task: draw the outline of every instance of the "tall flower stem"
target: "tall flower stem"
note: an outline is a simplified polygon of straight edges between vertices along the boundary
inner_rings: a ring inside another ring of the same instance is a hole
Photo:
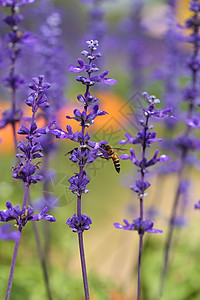
[[[84,50],[80,53],[89,61],[87,63],[79,57],[78,62],[78,66],[72,65],[68,67],[69,71],[76,73],[85,72],[87,77],[83,76],[77,76],[75,79],[85,85],[85,91],[84,96],[80,94],[77,97],[78,101],[82,103],[83,107],[82,112],[78,109],[74,109],[74,117],[66,116],[69,119],[73,119],[79,122],[80,127],[80,131],[73,132],[71,126],[67,124],[67,132],[57,128],[52,129],[51,131],[57,138],[64,139],[62,138],[69,139],[79,144],[78,146],[66,154],[70,154],[69,159],[73,162],[78,164],[79,172],[67,180],[71,183],[69,187],[72,193],[77,195],[77,213],[67,220],[66,224],[71,228],[72,232],[78,233],[79,248],[81,264],[85,298],[86,300],[90,300],[89,292],[84,249],[83,236],[83,231],[90,229],[90,225],[92,221],[90,217],[82,213],[82,195],[87,193],[90,191],[85,186],[91,181],[86,175],[85,168],[86,164],[94,162],[97,158],[102,157],[108,158],[108,155],[104,148],[108,141],[95,142],[91,141],[89,133],[84,130],[94,123],[94,119],[98,116],[102,116],[108,113],[99,109],[99,105],[94,105],[89,113],[87,110],[89,106],[96,102],[98,99],[90,94],[90,87],[95,85],[96,83],[101,82],[110,85],[114,85],[118,82],[111,78],[107,78],[106,75],[110,72],[106,69],[99,75],[94,76],[93,73],[100,70],[94,62],[103,55],[97,50],[99,45],[97,40],[91,40],[86,42],[89,50]]]
[[[176,216],[177,209],[178,207],[181,194],[180,189],[181,191],[180,186],[183,178],[184,172],[184,164],[185,166],[184,160],[186,159],[182,159],[182,168],[180,169],[178,177],[179,177],[178,187],[177,187],[173,205],[169,222],[169,224],[167,236],[164,251],[164,263],[161,278],[159,294],[159,297],[161,297],[163,293],[165,279],[166,277],[167,270],[169,258],[169,253],[171,248],[172,240],[174,229],[174,223]]]
[[[5,300],[9,300],[10,298],[10,296],[12,285],[14,273],[17,257],[19,246],[21,238],[21,229],[19,229],[19,235],[15,243],[15,245],[12,261],[10,272],[8,284],[7,289]]]
[[[83,233],[82,232],[78,233],[78,235],[79,245],[80,255],[82,270],[82,272],[84,288],[85,296],[85,300],[89,300],[90,299],[89,292],[88,282],[87,278],[86,263],[84,251],[83,237]]]
[[[83,235],[83,231],[79,232],[78,233],[79,248],[80,254],[81,263],[83,282],[85,295],[85,299],[88,300],[90,299],[89,292],[88,281],[87,276],[86,263],[84,250]],[[77,198],[77,215],[80,219],[81,217],[81,195],[78,195]],[[79,166],[79,181],[82,182],[83,177],[83,173],[85,164],[83,163],[82,162]],[[80,142],[80,146],[82,146],[81,151],[83,154],[84,150],[85,143],[84,139],[82,140],[84,141]],[[82,128],[82,135],[84,138],[85,133],[85,125],[83,121]],[[86,90],[85,97],[87,97],[89,93],[89,86],[86,86]],[[85,104],[84,109],[85,114],[87,114],[87,104],[86,106]],[[89,62],[91,66],[92,61],[90,60]],[[88,78],[90,79],[90,74],[88,74]],[[91,57],[93,52],[94,51],[91,51]]]
[[[11,94],[12,108],[13,114],[15,117],[16,113],[16,88],[15,86],[11,86]],[[15,76],[15,67],[17,56],[18,55],[13,55],[11,59],[11,64],[10,68],[9,77],[11,78]],[[12,122],[13,137],[14,141],[15,152],[17,153],[18,152],[17,145],[16,128],[16,121]],[[12,44],[12,49],[13,53],[17,53],[18,50],[16,50],[17,48],[15,43]],[[13,18],[15,14],[15,10],[13,9],[12,9],[12,16]],[[12,28],[13,33],[16,34],[16,29]]]
[[[30,125],[29,129],[22,124],[20,129],[18,130],[18,134],[26,134],[28,141],[27,147],[22,140],[17,146],[20,150],[27,154],[16,153],[16,158],[24,158],[24,163],[17,164],[13,171],[13,177],[15,178],[22,179],[25,187],[24,192],[24,197],[22,206],[22,210],[20,210],[20,206],[18,204],[14,209],[11,203],[7,202],[8,211],[0,211],[0,220],[6,222],[15,219],[16,221],[16,226],[18,229],[18,235],[16,240],[15,245],[11,267],[8,284],[6,295],[6,300],[10,299],[10,293],[11,291],[14,273],[17,257],[21,236],[22,229],[26,224],[30,216],[34,211],[30,206],[26,207],[27,205],[29,194],[29,188],[32,182],[36,183],[43,178],[39,175],[33,175],[37,170],[37,166],[31,163],[33,159],[38,158],[43,156],[43,154],[38,152],[42,150],[41,146],[38,142],[32,141],[35,139],[35,135],[40,136],[41,133],[36,133],[37,125],[35,121],[35,114],[41,104],[41,101],[43,101],[42,105],[49,105],[45,96],[44,92],[44,88],[49,88],[50,86],[47,82],[43,88],[42,84],[43,76],[39,76],[39,78],[34,78],[35,85],[28,85],[37,92],[32,93],[28,100],[24,100],[33,102],[28,102],[32,108],[32,116]],[[46,208],[39,214],[34,217],[31,217],[31,220],[40,220],[46,216],[49,220],[54,222],[56,220],[49,215],[43,215],[47,211]],[[43,133],[47,133],[45,128],[40,129]],[[51,296],[49,299],[51,300]]]
[[[10,272],[8,284],[7,289],[6,296],[5,300],[9,300],[10,298],[10,294],[12,286],[13,279],[15,267],[18,253],[19,246],[21,238],[22,227],[19,227],[18,231],[19,233],[19,235],[15,243],[15,246],[13,254],[12,262]],[[28,198],[29,191],[29,187],[30,186],[26,185],[25,186],[24,196],[23,207],[26,207],[27,202]]]
[[[49,280],[48,274],[46,261],[45,259],[44,252],[42,248],[41,242],[38,229],[37,224],[36,225],[34,221],[33,223],[33,226],[36,239],[37,247],[40,260],[43,272],[46,288],[47,293],[48,297],[49,300],[51,300],[53,299],[51,295]]]
[[[52,300],[51,292],[49,283],[49,279],[48,274],[46,260],[44,254],[44,252],[42,248],[41,241],[39,233],[37,224],[34,221],[33,223],[33,227],[35,235],[37,247],[38,252],[42,268],[45,282],[46,290],[48,297],[49,300]],[[29,198],[29,202],[31,206],[33,206],[32,203],[30,196]]]
[[[125,133],[126,139],[119,141],[119,144],[140,144],[142,152],[141,159],[139,161],[132,147],[130,150],[130,155],[124,154],[119,157],[124,160],[130,159],[133,164],[136,165],[140,173],[140,179],[135,181],[136,185],[131,185],[131,190],[137,194],[139,201],[139,217],[133,220],[130,224],[127,219],[124,219],[125,226],[119,223],[114,223],[114,226],[119,229],[129,230],[133,231],[134,230],[138,232],[139,236],[138,272],[137,289],[137,300],[141,300],[141,263],[143,247],[143,237],[145,232],[152,233],[161,233],[162,230],[153,228],[154,223],[152,221],[144,219],[144,198],[147,194],[145,191],[152,185],[147,181],[145,177],[148,168],[160,162],[166,162],[171,158],[166,155],[162,155],[158,157],[159,150],[157,149],[152,157],[149,161],[146,156],[146,148],[151,146],[152,142],[159,142],[163,140],[156,137],[156,131],[150,131],[153,129],[153,125],[149,126],[149,120],[151,117],[164,118],[174,118],[167,113],[171,112],[171,108],[167,108],[163,110],[155,110],[155,105],[161,101],[153,95],[149,96],[149,94],[145,92],[143,95],[146,99],[148,103],[148,109],[143,109],[143,113],[145,118],[144,120],[140,120],[140,124],[143,130],[139,130],[135,137],[135,138],[129,133]]]
[[[137,283],[138,281],[137,292],[137,300],[140,300],[141,298],[141,259],[142,255],[143,239],[143,234],[140,234],[139,237],[139,247],[138,262],[138,279]]]
[[[138,283],[137,296],[137,300],[140,300],[141,298],[141,261],[142,255],[143,241],[143,237],[144,233],[142,229],[138,231],[139,235],[139,245],[138,264]],[[146,159],[145,158],[146,144],[147,137],[148,123],[149,118],[147,115],[146,119],[146,123],[144,129],[144,133],[142,149],[142,160]],[[140,222],[143,222],[143,194],[141,194],[140,197],[140,218],[139,216]],[[141,182],[144,182],[145,178],[145,167],[143,166],[142,165],[140,170],[141,174]]]
[[[178,184],[175,195],[172,208],[168,226],[168,232],[165,245],[164,252],[164,262],[162,270],[159,291],[159,298],[162,296],[166,277],[172,240],[174,230],[175,220],[177,213],[177,209],[179,205],[181,197],[181,185],[182,181],[185,177],[185,169],[187,165],[186,160],[190,150],[196,150],[195,146],[193,147],[188,146],[187,143],[190,137],[192,127],[196,127],[195,124],[191,125],[190,126],[190,122],[193,122],[195,107],[196,103],[195,102],[197,96],[192,94],[198,91],[197,82],[197,76],[199,72],[199,67],[195,66],[198,60],[199,48],[199,25],[200,27],[199,18],[199,12],[200,10],[198,0],[193,0],[195,1],[190,1],[190,10],[192,10],[194,14],[191,18],[187,20],[186,25],[187,28],[192,28],[192,33],[190,36],[191,40],[189,40],[193,45],[193,51],[190,59],[188,63],[188,67],[191,73],[191,85],[188,89],[188,109],[186,123],[186,127],[185,132],[182,137],[182,144],[180,143],[181,150],[180,167],[178,174]]]
[[[14,147],[16,155],[18,153],[17,144],[16,129],[16,123],[14,122],[12,122],[11,126],[12,124],[13,137],[14,143]],[[15,89],[13,88],[11,92],[12,101],[12,105],[13,115],[17,114],[16,113],[16,106],[15,93]]]

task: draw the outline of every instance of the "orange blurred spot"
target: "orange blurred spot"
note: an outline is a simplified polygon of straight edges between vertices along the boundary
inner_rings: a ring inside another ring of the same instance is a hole
[[[122,294],[117,291],[112,291],[110,294],[110,295],[109,299],[112,300],[127,300],[129,299],[125,297],[121,295]]]
[[[0,145],[0,153],[4,153],[5,152],[9,154],[14,153],[14,147],[13,136],[12,127],[10,124],[5,127],[6,128],[0,129],[0,140],[1,138]],[[1,101],[0,105],[1,113],[9,108],[10,108],[10,104],[8,102],[2,101]]]
[[[0,153],[14,154],[15,150],[14,148],[13,131],[11,124],[8,124],[5,128],[1,129],[0,130],[0,140],[1,138],[0,145]],[[23,117],[31,117],[32,113],[31,109],[26,106],[25,107],[21,107],[24,113],[23,112]],[[5,101],[1,101],[0,105],[1,113],[5,110],[10,108],[10,104],[9,103]],[[28,127],[30,123],[31,122],[23,122],[23,119],[22,122],[17,123],[16,127],[16,131],[20,128],[21,124],[22,123],[24,123],[24,125]],[[37,120],[37,124],[39,128],[40,127],[45,126],[44,122],[42,118],[41,118]],[[16,134],[18,142],[22,139],[24,139],[25,138],[21,135]]]
[[[124,115],[126,113],[124,109],[123,110],[123,114],[121,110],[125,103],[124,99],[114,93],[108,92],[97,92],[96,91],[95,96],[100,100],[96,102],[99,106],[99,109],[102,110],[106,111],[109,115],[100,116],[95,119],[94,125],[92,125],[93,130],[98,129],[103,126],[107,123],[109,122],[110,126],[115,126],[117,130],[118,129],[119,129],[123,126],[127,126],[127,121]],[[72,117],[74,116],[73,112],[75,108],[80,109],[78,110],[82,111],[83,107],[80,103],[71,102],[64,107],[58,113],[58,122],[60,123],[60,127],[64,130],[65,130],[67,124],[71,126],[73,130],[73,131],[80,130],[80,127],[78,122],[74,120],[66,119],[66,115],[68,115]],[[89,107],[88,112],[92,111]]]
[[[105,110],[109,115],[99,116],[95,119],[95,124],[87,130],[88,132],[101,129],[102,128],[106,131],[106,127],[113,128],[116,130],[120,130],[126,126],[128,122],[125,116],[129,109],[129,107],[124,106],[125,102],[123,98],[113,93],[109,92],[96,92],[95,96],[100,100],[96,102],[98,103],[100,110]],[[69,124],[74,131],[80,130],[79,122],[72,120],[66,118],[66,116],[74,116],[73,112],[76,107],[81,111],[83,110],[82,104],[77,102],[78,101],[69,102],[69,103],[59,111],[57,112],[57,116],[56,121],[58,121],[57,126],[61,128],[62,130],[66,130],[66,126]],[[13,134],[11,124],[0,130],[0,136],[1,140],[0,147],[0,153],[14,153],[14,149]],[[29,107],[26,106],[22,108],[24,111],[24,117],[31,117],[32,112]],[[4,101],[0,103],[1,111],[2,112],[10,107],[10,104]],[[41,117],[37,122],[38,127],[46,126],[45,125]],[[17,134],[18,143],[23,137]],[[29,122],[25,122],[25,126],[29,126]],[[21,124],[17,124],[17,131],[19,128]],[[88,112],[90,112],[92,108],[88,108]]]
[[[117,130],[118,129],[121,129],[123,124],[123,127],[127,125],[128,122],[124,115],[128,112],[128,106],[126,110],[124,109],[125,99],[121,98],[121,97],[114,93],[108,92],[97,92],[95,96],[99,99],[100,106],[100,110],[104,110],[109,114],[107,115],[98,117],[95,121],[94,125],[98,128],[101,127],[108,122],[109,122],[110,126],[115,126]]]
[[[185,25],[184,24],[187,18],[192,15],[192,13],[189,9],[189,0],[180,0],[176,2],[176,12],[178,20],[178,24],[179,22],[181,25]]]

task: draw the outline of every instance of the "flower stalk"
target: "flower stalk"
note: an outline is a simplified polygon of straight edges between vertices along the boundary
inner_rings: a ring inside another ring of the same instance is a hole
[[[67,153],[71,161],[78,164],[79,172],[77,173],[68,180],[70,184],[69,188],[72,192],[72,193],[77,195],[77,213],[67,220],[66,224],[70,227],[72,231],[78,233],[78,239],[80,256],[85,298],[86,300],[90,300],[86,267],[86,262],[84,250],[83,235],[84,230],[88,230],[92,222],[90,217],[82,213],[82,196],[90,191],[85,186],[91,181],[86,175],[85,167],[87,163],[92,163],[96,159],[100,157],[104,157],[108,159],[108,154],[101,146],[107,144],[107,141],[102,141],[97,143],[90,140],[90,137],[86,129],[87,128],[94,123],[94,119],[98,116],[101,116],[107,114],[105,111],[99,110],[99,106],[94,104],[98,99],[90,94],[90,88],[97,83],[100,82],[110,85],[117,84],[116,80],[105,77],[110,72],[106,70],[99,75],[94,76],[93,72],[100,71],[94,61],[101,57],[101,53],[97,51],[99,45],[97,40],[91,40],[86,42],[89,50],[84,50],[80,53],[89,61],[86,64],[80,57],[78,60],[78,66],[71,65],[68,67],[69,71],[76,73],[86,72],[86,76],[77,76],[75,79],[85,85],[85,94],[76,96],[78,100],[83,106],[83,110],[75,109],[73,117],[67,116],[67,119],[73,119],[77,121],[81,127],[80,131],[73,132],[71,126],[67,125],[67,132],[57,128],[52,129],[51,131],[58,139],[69,139],[79,144],[78,147]],[[90,106],[92,107],[91,113],[87,111]]]
[[[47,83],[43,83],[43,76],[39,76],[38,78],[33,78],[33,85],[32,82],[29,86],[33,91],[25,102],[27,105],[32,107],[32,115],[31,122],[29,128],[25,127],[23,123],[18,131],[18,135],[19,134],[25,135],[28,141],[27,145],[21,140],[17,147],[21,150],[22,153],[17,153],[16,157],[20,158],[22,161],[13,168],[13,177],[17,179],[21,179],[23,182],[25,187],[24,192],[24,197],[22,206],[22,210],[18,204],[15,208],[9,200],[6,204],[7,210],[0,211],[0,222],[7,222],[15,220],[18,231],[18,236],[16,239],[9,279],[6,295],[7,300],[10,298],[10,294],[12,286],[13,279],[17,256],[18,251],[21,237],[22,228],[26,225],[28,221],[38,221],[42,219],[45,219],[51,222],[55,222],[56,221],[54,217],[46,213],[48,209],[44,208],[39,214],[33,215],[34,211],[32,207],[27,205],[29,193],[29,188],[32,183],[36,184],[37,182],[42,180],[42,175],[35,175],[38,169],[37,163],[32,163],[33,159],[40,158],[44,155],[41,153],[42,149],[40,144],[37,140],[42,134],[46,134],[50,129],[47,127],[37,129],[37,125],[35,119],[35,115],[39,107],[45,107],[49,106],[45,93],[45,90],[51,86]]]
[[[168,226],[168,231],[164,251],[164,261],[161,275],[159,291],[159,297],[162,297],[169,261],[169,257],[170,253],[177,214],[177,210],[179,206],[182,192],[182,186],[183,180],[187,177],[186,172],[188,165],[189,152],[197,150],[200,148],[198,140],[195,136],[192,135],[192,129],[200,127],[199,119],[195,115],[196,105],[197,105],[196,101],[198,97],[198,92],[197,77],[199,73],[200,68],[198,54],[199,56],[199,33],[200,23],[199,19],[200,13],[200,5],[199,0],[191,0],[190,3],[190,10],[194,13],[186,22],[186,28],[193,30],[189,37],[185,40],[193,45],[193,50],[190,58],[187,63],[187,66],[190,72],[191,76],[191,82],[189,86],[185,88],[184,93],[184,100],[188,102],[188,109],[186,119],[186,127],[185,131],[182,136],[178,137],[175,142],[180,151],[180,167],[178,171],[178,184],[175,195],[172,208]]]
[[[130,149],[130,155],[124,154],[119,157],[124,160],[130,159],[132,163],[138,167],[140,174],[140,179],[136,181],[136,185],[132,185],[131,188],[138,196],[139,202],[139,217],[135,219],[130,223],[125,218],[124,221],[125,225],[121,225],[120,223],[114,223],[114,226],[119,229],[130,230],[137,230],[139,237],[138,264],[137,273],[137,300],[141,300],[141,268],[143,245],[143,237],[145,232],[154,233],[161,233],[162,230],[153,228],[154,223],[152,221],[144,219],[144,204],[143,206],[144,196],[147,196],[146,190],[152,185],[145,179],[145,175],[148,171],[147,169],[153,165],[159,162],[166,162],[171,158],[166,155],[161,155],[158,159],[159,150],[156,150],[154,155],[152,159],[147,160],[146,155],[146,148],[151,146],[152,143],[162,141],[162,139],[156,138],[156,131],[151,132],[153,126],[149,125],[149,121],[150,117],[161,118],[173,118],[167,113],[171,112],[171,107],[163,110],[155,110],[155,105],[161,101],[154,96],[155,95],[149,96],[146,92],[142,94],[146,99],[149,105],[147,109],[143,109],[145,120],[140,120],[140,124],[142,128],[136,135],[135,138],[130,134],[128,133],[125,134],[126,139],[119,142],[121,144],[140,144],[142,149],[141,160],[138,160],[133,149]]]
[[[23,111],[17,107],[17,103],[16,94],[18,88],[24,84],[24,79],[16,73],[16,65],[17,61],[21,54],[22,45],[30,42],[30,38],[31,34],[28,32],[24,32],[20,30],[18,24],[23,20],[23,16],[20,13],[20,7],[26,5],[33,3],[36,0],[24,0],[19,2],[15,0],[11,1],[5,0],[0,0],[0,6],[9,8],[10,12],[8,16],[4,17],[4,22],[10,27],[10,31],[5,35],[5,39],[7,43],[6,48],[6,54],[9,59],[9,71],[8,75],[3,78],[3,82],[5,86],[9,89],[11,97],[11,108],[3,112],[2,117],[0,121],[0,128],[3,128],[9,124],[11,124],[15,149],[16,154],[18,150],[17,146],[16,125],[22,118]]]

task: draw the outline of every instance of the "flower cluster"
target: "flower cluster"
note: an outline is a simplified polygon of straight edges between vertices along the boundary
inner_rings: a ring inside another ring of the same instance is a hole
[[[29,186],[32,183],[36,183],[42,179],[42,175],[34,175],[39,168],[38,164],[41,162],[33,163],[32,164],[32,160],[43,157],[41,144],[37,140],[42,134],[46,134],[50,131],[50,127],[37,128],[37,125],[35,119],[35,115],[38,109],[49,106],[45,92],[50,87],[50,83],[43,83],[43,78],[44,78],[41,74],[38,78],[34,77],[33,82],[29,86],[33,91],[25,101],[28,106],[32,107],[32,116],[31,123],[28,129],[23,123],[20,128],[17,132],[21,135],[25,135],[28,142],[26,145],[23,141],[20,141],[17,147],[23,153],[17,153],[16,155],[19,159],[23,159],[25,162],[21,162],[14,167],[13,168],[13,177],[19,179],[23,180],[23,182]],[[53,124],[51,122],[50,126]]]
[[[148,103],[148,109],[143,109],[145,120],[140,120],[140,124],[142,128],[136,135],[135,138],[129,133],[125,133],[126,140],[121,140],[118,144],[140,144],[142,148],[142,158],[140,159],[137,158],[135,152],[131,147],[130,151],[130,155],[126,154],[120,156],[121,160],[125,160],[129,159],[132,163],[138,167],[141,174],[141,178],[137,180],[135,185],[131,185],[131,190],[138,194],[138,198],[143,202],[143,197],[147,195],[146,190],[152,185],[144,178],[148,168],[160,162],[165,162],[169,161],[170,157],[166,155],[162,155],[158,157],[159,150],[157,149],[154,154],[152,158],[148,160],[145,154],[146,148],[151,146],[152,143],[162,141],[162,139],[156,138],[156,132],[151,130],[154,128],[151,124],[149,127],[149,118],[153,117],[158,118],[174,118],[169,114],[171,111],[171,107],[163,110],[156,110],[155,105],[161,101],[154,96],[155,95],[150,96],[146,91],[143,95]],[[123,226],[118,223],[114,224],[116,228],[122,228],[126,230],[137,230],[139,234],[144,234],[145,231],[154,233],[155,232],[162,232],[158,230],[153,230],[153,222],[147,220],[143,221],[143,207],[142,209],[142,213],[138,219],[133,220],[133,224],[129,224],[127,220],[124,220],[127,226]]]
[[[66,223],[71,228],[73,232],[77,232],[79,233],[84,231],[90,229],[90,224],[92,224],[92,222],[91,218],[84,214],[80,214],[82,215],[79,217],[75,214],[71,217],[73,218],[69,218]]]
[[[104,144],[107,144],[107,141],[103,141],[96,143],[90,140],[90,135],[84,131],[86,128],[93,124],[96,117],[105,115],[107,112],[100,110],[98,104],[93,105],[98,99],[90,94],[89,88],[98,82],[102,82],[109,85],[113,85],[117,83],[117,81],[110,78],[106,78],[106,75],[110,72],[107,70],[103,71],[100,75],[93,75],[93,73],[99,71],[99,70],[95,62],[98,58],[102,56],[100,52],[96,51],[99,45],[97,40],[86,41],[89,49],[90,50],[84,50],[80,53],[88,60],[87,64],[82,58],[78,58],[78,66],[72,65],[68,67],[69,71],[76,73],[86,72],[86,76],[77,76],[76,80],[86,86],[86,91],[84,95],[79,94],[77,97],[78,101],[83,105],[83,110],[75,109],[74,112],[74,116],[66,116],[67,119],[73,119],[78,122],[81,127],[80,131],[73,132],[71,126],[67,124],[67,131],[57,128],[52,128],[51,131],[58,139],[68,139],[79,143],[80,148],[77,147],[68,153],[71,161],[79,164],[79,173],[75,173],[69,180],[70,185],[69,189],[80,198],[83,193],[90,191],[86,187],[90,180],[86,175],[84,168],[87,163],[91,163],[100,156],[108,157],[108,156],[105,150],[100,147]],[[92,106],[91,112],[88,112],[88,106]],[[78,216],[80,219],[80,215],[78,212]]]
[[[16,74],[15,70],[16,66],[16,62],[21,54],[22,44],[30,44],[33,40],[31,32],[24,32],[20,30],[18,24],[23,20],[23,16],[20,14],[19,7],[30,4],[35,2],[35,0],[23,0],[19,1],[13,0],[0,0],[0,6],[5,7],[10,7],[10,14],[4,18],[4,22],[10,27],[10,31],[5,35],[4,40],[7,44],[6,47],[5,58],[8,58],[10,66],[9,74],[3,78],[3,82],[5,86],[9,88],[11,92],[12,104],[12,108],[7,110],[3,112],[2,117],[0,121],[0,128],[6,127],[5,126],[10,123],[15,127],[15,123],[21,120],[23,114],[22,110],[17,108],[15,95],[18,88],[24,84],[24,78],[20,75]]]
[[[7,210],[0,211],[0,223],[5,222],[7,222],[15,220],[16,222],[15,226],[19,229],[20,228],[24,227],[28,221],[38,221],[42,219],[44,219],[51,222],[55,222],[56,221],[54,217],[45,213],[49,210],[46,207],[39,213],[33,216],[34,210],[31,206],[25,207],[21,210],[19,205],[13,206],[9,200],[6,204]]]
[[[132,223],[129,223],[125,218],[124,221],[125,225],[122,225],[118,223],[114,223],[114,226],[119,229],[130,230],[134,230],[138,231],[139,234],[144,234],[145,232],[152,233],[162,233],[162,230],[158,229],[153,229],[154,222],[147,220],[140,220],[140,218],[135,218]]]
[[[71,183],[69,188],[73,194],[77,194],[77,213],[67,220],[66,224],[71,228],[73,232],[77,232],[78,234],[80,254],[83,276],[83,280],[85,293],[85,299],[89,300],[89,292],[84,251],[83,238],[83,231],[89,229],[92,222],[90,218],[81,212],[82,200],[82,195],[88,193],[87,185],[90,181],[86,174],[85,167],[86,164],[91,163],[100,156],[102,156],[108,159],[108,153],[103,149],[107,142],[108,141],[103,141],[96,143],[90,140],[90,136],[85,129],[92,125],[97,117],[107,114],[105,111],[99,110],[99,106],[95,103],[98,99],[90,93],[90,88],[97,83],[101,82],[109,85],[113,85],[117,83],[117,81],[105,76],[110,72],[107,70],[103,71],[100,75],[95,75],[92,73],[100,71],[95,62],[101,55],[101,53],[97,51],[99,45],[97,40],[91,40],[86,42],[89,50],[84,50],[80,53],[87,59],[87,63],[81,58],[78,59],[78,66],[72,65],[68,66],[68,70],[76,74],[81,72],[85,72],[86,76],[77,76],[75,79],[85,85],[86,90],[84,95],[80,94],[77,97],[78,101],[83,105],[83,110],[75,109],[74,112],[74,116],[66,116],[67,119],[72,119],[78,122],[81,128],[80,131],[73,132],[71,126],[67,125],[67,131],[57,128],[50,129],[55,136],[60,139],[69,139],[79,144],[71,151],[67,153],[71,161],[78,164],[79,168],[79,172],[67,180]],[[93,107],[88,111],[90,106]]]

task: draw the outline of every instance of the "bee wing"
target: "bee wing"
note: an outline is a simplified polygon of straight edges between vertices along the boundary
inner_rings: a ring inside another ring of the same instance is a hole
[[[119,148],[113,147],[112,149],[118,152],[122,152],[127,151],[127,149]]]

